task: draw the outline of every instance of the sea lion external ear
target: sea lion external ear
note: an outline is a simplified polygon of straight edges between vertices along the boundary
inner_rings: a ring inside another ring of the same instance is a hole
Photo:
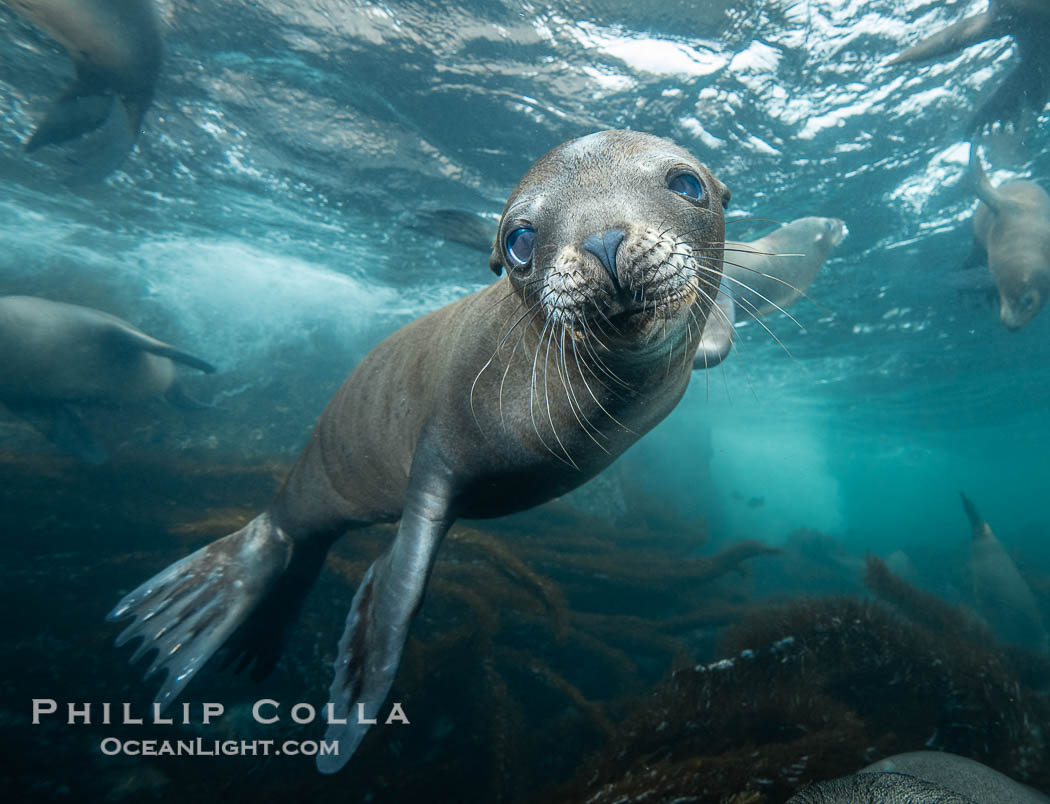
[[[502,260],[498,251],[495,247],[490,255],[489,266],[496,276],[501,276],[503,271]]]
[[[731,192],[729,188],[723,184],[722,187],[723,189],[721,197],[721,201],[723,209],[727,209],[730,203],[731,197]]]

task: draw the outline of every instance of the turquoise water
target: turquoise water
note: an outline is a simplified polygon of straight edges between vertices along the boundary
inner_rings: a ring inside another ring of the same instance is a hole
[[[798,528],[820,531],[854,559],[901,549],[928,560],[929,589],[954,603],[967,600],[964,568],[971,533],[957,494],[965,490],[1025,572],[1049,573],[1047,493],[1050,489],[1050,312],[1013,334],[1002,326],[988,273],[965,268],[976,198],[966,178],[968,112],[1014,63],[1009,39],[989,40],[941,63],[887,67],[887,57],[984,3],[862,0],[525,3],[364,3],[335,0],[157,0],[166,52],[156,97],[133,155],[104,182],[63,187],[58,151],[26,155],[22,147],[41,112],[71,72],[64,51],[40,31],[0,6],[0,294],[27,294],[98,307],[216,364],[216,375],[187,377],[187,388],[216,408],[187,414],[160,407],[122,417],[92,412],[90,424],[114,457],[133,466],[182,457],[200,466],[293,461],[328,399],[358,360],[396,327],[492,281],[485,255],[414,223],[418,210],[459,208],[494,221],[514,184],[539,156],[565,140],[605,128],[632,128],[670,138],[694,153],[733,191],[726,236],[745,241],[807,214],[842,218],[850,230],[792,313],[741,324],[735,352],[723,366],[695,377],[678,408],[615,466],[643,488],[651,505],[705,526],[704,552],[748,538],[783,547]],[[1050,178],[1050,130],[1045,113],[1012,137],[998,135],[984,144],[991,181]],[[157,536],[164,558],[91,587],[94,622],[126,590],[181,554],[173,536]],[[13,501],[11,545],[46,562],[47,516],[20,512]],[[0,420],[0,449],[47,462],[61,456],[6,414]],[[121,679],[110,701],[133,693],[124,655],[112,650],[90,657],[92,676]],[[620,488],[618,473],[570,499],[593,514]],[[297,666],[315,650],[332,650],[348,597],[318,637],[321,649],[297,642]],[[17,728],[27,713],[29,684],[3,705]],[[18,473],[25,486],[47,496],[54,481],[30,467]],[[65,639],[60,612],[24,631]],[[62,548],[89,557],[97,548],[63,535]],[[90,542],[106,526],[100,515],[83,537]],[[77,512],[54,513],[75,532]],[[233,491],[213,507],[246,503]],[[327,685],[325,655],[313,692]],[[178,801],[178,784],[168,781],[162,792]],[[31,754],[45,749],[14,737]],[[121,535],[120,553],[137,548]]]

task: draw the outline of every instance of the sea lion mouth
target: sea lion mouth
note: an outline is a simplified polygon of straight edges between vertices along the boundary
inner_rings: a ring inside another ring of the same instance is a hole
[[[608,321],[622,335],[634,335],[650,330],[659,322],[666,322],[676,318],[681,311],[693,308],[700,297],[700,291],[696,284],[698,280],[694,279],[677,288],[667,288],[641,301],[633,301],[624,308],[613,313],[604,315],[604,320]]]

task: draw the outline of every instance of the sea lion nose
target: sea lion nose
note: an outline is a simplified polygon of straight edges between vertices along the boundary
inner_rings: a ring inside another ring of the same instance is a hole
[[[616,268],[616,251],[627,234],[621,229],[609,229],[599,236],[595,235],[590,236],[583,241],[582,248],[597,257],[611,278],[615,287],[619,290],[619,283]]]

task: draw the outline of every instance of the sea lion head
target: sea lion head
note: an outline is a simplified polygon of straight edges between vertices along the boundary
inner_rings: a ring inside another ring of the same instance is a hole
[[[1000,317],[1004,326],[1011,331],[1020,330],[1040,312],[1050,294],[1050,251],[1033,248],[1010,248],[1008,254],[996,254],[999,258],[993,268],[1000,299]]]
[[[812,235],[812,240],[817,252],[825,256],[835,247],[839,244],[848,232],[844,222],[840,218],[808,217],[799,220],[798,223],[805,223],[807,227],[807,233]]]
[[[667,349],[667,344],[698,337],[719,287],[724,239],[724,210],[731,196],[726,186],[688,152],[668,140],[634,131],[603,131],[565,143],[543,156],[521,179],[504,208],[489,266],[498,274],[505,269],[527,309],[542,312],[541,325],[554,327],[576,338],[592,338],[619,353]]]

